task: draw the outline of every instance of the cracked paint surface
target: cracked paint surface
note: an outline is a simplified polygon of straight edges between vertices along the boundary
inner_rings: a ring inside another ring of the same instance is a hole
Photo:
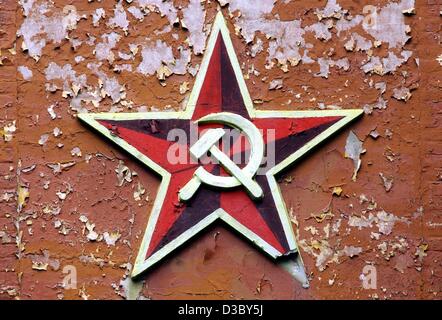
[[[196,298],[211,299],[406,299],[410,298],[439,299],[441,290],[442,236],[441,100],[441,8],[437,1],[387,0],[364,3],[348,0],[309,1],[277,0],[250,1],[244,0],[190,0],[78,1],[0,0],[0,155],[0,299],[116,299],[127,298],[150,299]],[[220,9],[224,13],[250,94],[257,108],[289,110],[364,109],[366,116],[296,165],[281,178],[280,186],[291,216],[311,284],[307,290],[249,244],[221,225],[213,227],[138,282],[132,283],[129,276],[159,183],[157,177],[131,158],[82,126],[75,117],[80,112],[132,112],[182,109],[193,85],[215,14]],[[362,288],[363,270],[367,264],[377,269],[377,289]],[[77,275],[77,288],[63,288],[64,269],[74,265]]]

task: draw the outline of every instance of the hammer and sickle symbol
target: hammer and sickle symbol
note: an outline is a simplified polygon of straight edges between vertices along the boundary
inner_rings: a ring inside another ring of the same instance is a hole
[[[243,132],[248,140],[251,147],[249,160],[246,166],[241,169],[224,153],[215,145],[225,134],[225,130],[221,128],[209,129],[190,149],[190,153],[194,158],[199,159],[209,151],[212,157],[218,160],[219,162],[231,176],[217,176],[210,173],[203,167],[199,167],[194,173],[193,177],[179,192],[179,200],[184,201],[191,199],[202,183],[212,186],[225,189],[243,185],[253,199],[259,199],[263,197],[263,191],[259,185],[253,178],[257,172],[264,156],[264,142],[260,132],[253,123],[239,115],[226,112],[221,113],[211,114],[201,118],[196,122],[201,124],[210,123],[221,123],[235,128]]]

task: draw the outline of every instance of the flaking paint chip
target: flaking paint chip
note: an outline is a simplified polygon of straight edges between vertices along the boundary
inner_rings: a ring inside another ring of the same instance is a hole
[[[392,177],[388,177],[386,176],[381,172],[379,175],[383,183],[384,187],[386,191],[387,192],[388,192],[392,189],[393,185],[393,181],[394,181]]]
[[[393,89],[393,98],[395,98],[397,100],[407,102],[412,96],[412,95],[409,88],[404,87],[400,87],[402,88],[397,88]]]
[[[82,153],[79,147],[74,147],[71,151],[71,155],[73,156],[80,157],[82,156]]]
[[[41,136],[38,142],[39,145],[44,146],[48,140],[49,136],[48,134],[45,134],[41,135]]]
[[[361,160],[360,158],[361,154],[365,152],[365,151],[362,147],[362,143],[358,138],[353,131],[350,131],[350,132],[347,139],[345,149],[345,157],[353,160],[354,167],[354,171],[352,176],[352,180],[355,181],[359,170],[361,165]]]
[[[343,190],[340,186],[337,186],[333,188],[332,194],[338,196],[338,197],[342,194]]]
[[[103,234],[103,238],[105,241],[107,245],[111,246],[115,246],[116,242],[120,239],[121,235],[118,231],[117,231],[109,233],[110,232],[104,232]]]
[[[14,121],[4,126],[3,129],[0,129],[0,135],[2,135],[5,142],[7,142],[11,141],[15,132],[17,128],[16,126],[16,122],[14,119]]]
[[[23,185],[19,185],[17,192],[17,212],[21,212],[26,203],[26,199],[28,199],[30,195],[30,194],[28,186]]]
[[[436,60],[442,67],[442,54],[440,54],[436,59]]]
[[[36,261],[32,263],[32,269],[39,271],[47,271],[48,263],[46,263],[42,262]]]
[[[189,89],[189,83],[187,82],[183,82],[180,86],[179,90],[182,95],[186,93]]]

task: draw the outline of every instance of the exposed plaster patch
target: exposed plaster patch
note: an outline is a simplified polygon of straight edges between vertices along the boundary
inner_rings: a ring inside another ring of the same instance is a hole
[[[113,232],[109,233],[110,232],[105,232],[103,233],[103,237],[107,245],[111,246],[115,246],[116,242],[120,239],[121,235],[118,231],[117,232]]]
[[[82,155],[81,151],[79,147],[75,147],[71,150],[71,154],[72,156],[81,157]]]
[[[316,16],[317,14],[319,20],[321,20],[325,18],[334,18],[339,19],[344,15],[345,15],[347,11],[342,9],[342,7],[338,4],[336,0],[328,0],[326,6],[322,9],[316,9]]]
[[[372,104],[368,104],[364,105],[363,109],[366,114],[372,114],[374,109],[382,110],[387,108],[387,102],[383,97],[384,92],[385,94],[386,88],[386,83],[384,82],[377,82],[374,87],[380,91],[379,99],[378,97],[378,101]]]
[[[358,256],[361,252],[362,254],[363,249],[361,247],[349,246],[345,246],[343,250],[342,249],[342,254],[344,254],[349,257],[351,258],[355,256]]]
[[[42,271],[46,271],[48,266],[54,271],[58,271],[60,267],[60,263],[59,259],[50,258],[50,252],[47,250],[42,250],[42,254],[30,254],[25,257],[28,257],[32,262],[32,268],[36,270]]]
[[[353,227],[357,227],[360,231],[363,228],[372,228],[374,223],[378,229],[379,234],[387,235],[391,234],[394,226],[396,222],[401,222],[409,224],[409,221],[405,218],[400,218],[394,215],[383,210],[381,210],[374,214],[370,212],[368,216],[360,215],[362,216],[353,216],[355,215],[349,217],[348,225]]]
[[[349,218],[348,225],[350,226],[359,228],[360,231],[363,228],[371,228],[374,220],[374,217],[372,213],[370,213],[368,217],[364,216],[350,216]]]
[[[97,8],[93,14],[92,15],[92,22],[93,26],[98,27],[101,19],[105,18],[106,14],[104,9],[102,8]]]
[[[251,55],[252,57],[256,57],[256,55],[263,51],[263,41],[258,37],[257,36],[255,43],[252,45],[251,50]]]
[[[283,84],[283,80],[281,79],[275,79],[271,81],[269,86],[269,90],[278,90],[282,88]]]
[[[186,74],[188,67],[189,62],[190,64],[191,58],[191,51],[182,47],[179,47],[178,50],[180,53],[180,57],[176,59],[174,65],[173,63],[172,72],[179,75],[183,75]]]
[[[88,112],[88,110],[84,105],[84,103],[88,104],[92,104],[95,107],[97,107],[102,99],[100,95],[100,93],[98,89],[94,89],[96,90],[89,90],[85,92],[81,92],[70,100],[70,108],[75,111],[80,113],[84,113]]]
[[[332,33],[328,30],[333,26],[333,22],[330,20],[326,20],[328,21],[324,23],[322,22],[318,22],[305,28],[305,31],[309,31],[314,33],[316,38],[320,40],[324,40],[326,42],[332,38]]]
[[[168,1],[158,0],[136,0],[136,3],[144,10],[150,11],[154,11],[156,8],[162,16],[166,16],[170,23],[172,24],[176,22],[177,18],[177,10],[174,6],[172,2]]]
[[[371,40],[369,40],[358,34],[357,33],[353,33],[350,39],[346,42],[345,47],[347,51],[367,51],[371,49],[373,45]]]
[[[106,60],[110,63],[112,64],[115,58],[114,54],[111,50],[116,47],[117,43],[120,41],[121,37],[118,33],[114,32],[110,32],[112,33],[103,34],[101,37],[103,41],[97,44],[95,48],[94,53],[97,58],[99,61]]]
[[[414,7],[414,0],[403,0],[397,3],[392,2],[381,8],[379,12],[374,13],[372,23],[367,23],[362,25],[365,31],[375,38],[377,40],[383,42],[388,43],[389,47],[393,48],[404,45],[410,38],[409,34],[410,30],[409,26],[405,24],[404,15],[403,11]]]
[[[104,72],[100,71],[96,65],[89,65],[92,71],[96,73],[99,78],[99,83],[100,93],[102,98],[108,96],[112,99],[113,103],[117,103],[124,99],[125,99],[125,88],[119,82],[116,77],[108,77]]]
[[[190,46],[193,47],[193,52],[198,55],[203,53],[205,48],[207,35],[204,31],[204,25],[206,13],[202,5],[200,0],[190,0],[189,6],[182,10],[183,15],[182,24],[188,30],[190,34],[188,40]]]
[[[396,221],[400,221],[402,220],[392,214],[388,213],[383,210],[377,213],[376,218],[377,216],[377,221],[378,229],[381,234],[388,235],[391,233],[393,228]]]
[[[344,32],[349,30],[361,24],[364,18],[362,15],[358,15],[354,17],[346,17],[342,19],[340,19],[336,22],[335,27],[337,31],[338,38],[341,34],[341,32]]]
[[[49,138],[49,134],[44,134],[42,135],[41,135],[38,141],[38,144],[42,146],[44,146],[48,140]]]
[[[62,133],[61,129],[60,129],[57,127],[56,126],[53,130],[53,133],[54,137],[58,137],[62,135]]]
[[[48,66],[45,70],[46,81],[47,80],[51,82],[46,84],[46,89],[52,92],[61,89],[52,80],[61,80],[63,84],[62,89],[64,93],[62,94],[66,97],[68,95],[75,96],[81,88],[86,86],[87,78],[84,74],[77,76],[76,71],[73,70],[71,64],[65,64],[64,66],[60,66],[54,62],[50,62]]]
[[[28,16],[31,11],[36,0],[19,0],[18,2],[22,7],[24,16]]]
[[[74,59],[76,64],[78,64],[84,61],[86,59],[82,56],[76,56]]]
[[[28,67],[24,66],[19,66],[17,69],[21,74],[24,80],[29,81],[31,78],[32,80],[33,72]]]
[[[159,70],[163,63],[167,64],[171,64],[174,60],[172,50],[167,44],[160,40],[157,40],[156,42],[144,46],[141,52],[142,60],[138,66],[136,70],[140,73],[144,75],[152,75]]]
[[[396,99],[397,100],[407,102],[412,96],[412,95],[409,88],[403,87],[399,87],[401,88],[394,88],[392,97]]]
[[[17,31],[17,35],[23,37],[22,49],[27,51],[29,55],[38,61],[42,54],[42,50],[46,45],[48,40],[57,44],[61,43],[62,40],[68,37],[68,32],[76,28],[77,23],[80,19],[74,6],[70,5],[64,7],[63,11],[55,10],[53,5],[50,3],[45,3],[37,4],[33,1],[29,2],[22,1],[21,3],[23,7],[25,18],[19,30]]]
[[[140,21],[142,21],[144,19],[144,15],[142,11],[137,7],[133,6],[130,6],[127,11],[133,15],[134,17]]]
[[[396,56],[393,52],[389,52],[387,57],[381,59],[380,57],[374,56],[370,57],[370,60],[361,67],[365,73],[374,73],[382,76],[383,75],[394,72],[402,65],[408,61],[412,54],[412,51],[401,51],[401,57]]]
[[[118,73],[119,73],[123,71],[132,72],[133,70],[132,65],[128,64],[122,64],[118,65],[115,65],[113,69],[113,71],[117,72]]]
[[[124,32],[128,31],[129,22],[127,19],[127,15],[125,10],[120,0],[116,5],[114,9],[114,17],[110,18],[107,24],[113,28],[117,27],[121,28]]]
[[[304,239],[299,242],[299,244],[305,252],[315,257],[316,261],[315,260],[315,265],[319,271],[324,271],[329,263],[334,262],[338,262],[338,253],[333,250],[331,246],[327,240],[323,240],[319,241],[318,240],[314,240],[309,243]]]
[[[177,60],[174,58],[172,50],[167,44],[159,40],[154,43],[150,43],[144,46],[141,52],[142,60],[136,70],[143,75],[152,75],[156,73],[159,80],[164,80],[173,73],[182,75],[186,73],[188,64],[190,62],[191,54],[190,50],[179,48],[180,56]]]
[[[394,178],[386,176],[381,172],[379,175],[383,183],[384,187],[386,191],[387,192],[388,192],[392,189],[394,180],[392,179]]]
[[[279,64],[284,65],[288,63],[293,66],[297,65],[302,58],[299,49],[304,47],[305,43],[303,38],[305,31],[301,26],[301,20],[285,21],[281,21],[278,19],[267,19],[266,16],[272,12],[275,0],[267,0],[256,2],[252,2],[244,0],[226,0],[221,3],[224,4],[229,3],[229,10],[233,13],[238,10],[242,13],[236,20],[237,28],[248,44],[253,41],[257,32],[263,32],[269,40],[269,44],[267,61],[270,65],[273,59],[277,60]]]
[[[320,67],[320,69],[319,73],[316,73],[315,76],[318,77],[328,78],[330,71],[330,67],[336,67],[345,71],[347,71],[350,67],[349,63],[348,58],[343,58],[335,61],[331,59],[327,58],[318,58],[318,63]]]
[[[381,97],[379,97],[377,102],[372,104],[368,104],[364,105],[363,109],[365,114],[372,114],[374,109],[383,110],[381,109],[386,109],[387,105],[387,101],[385,100]]]

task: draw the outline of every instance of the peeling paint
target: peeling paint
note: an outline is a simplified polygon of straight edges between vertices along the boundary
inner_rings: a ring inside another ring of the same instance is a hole
[[[437,31],[440,24],[437,5],[409,0],[384,0],[373,3],[352,3],[336,0],[317,2],[268,0],[253,2],[243,0],[183,1],[146,0],[79,3],[20,0],[15,9],[3,10],[6,28],[1,40],[0,61],[2,87],[0,129],[2,148],[0,202],[3,214],[0,220],[0,298],[97,299],[163,299],[167,298],[282,299],[331,298],[358,299],[439,298],[441,290],[437,276],[440,269],[440,247],[437,240],[441,233],[439,190],[441,175],[438,167],[440,150],[439,117],[441,54]],[[300,252],[307,269],[312,286],[307,290],[297,287],[284,272],[221,226],[217,226],[140,282],[132,282],[128,276],[150,207],[155,200],[158,181],[137,163],[112,146],[105,144],[77,123],[76,115],[81,112],[139,112],[181,109],[193,87],[214,15],[220,7],[226,17],[246,82],[257,108],[277,108],[293,110],[363,108],[367,116],[281,177],[280,184],[300,245]],[[65,290],[59,285],[64,265],[75,265],[80,279],[76,290]],[[360,287],[362,270],[367,264],[378,269],[378,289],[365,290]]]

